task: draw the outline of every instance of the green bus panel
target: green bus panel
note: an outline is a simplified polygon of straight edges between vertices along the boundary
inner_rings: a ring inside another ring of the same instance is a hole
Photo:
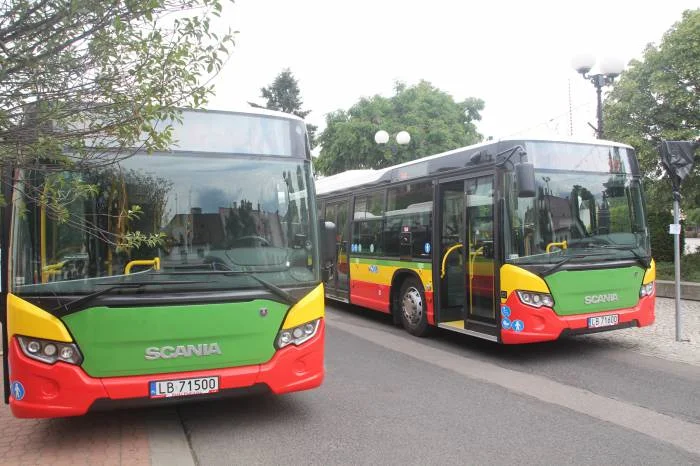
[[[622,268],[600,269],[576,271],[560,271],[544,278],[551,292],[555,302],[554,311],[559,315],[572,315],[607,311],[617,309],[634,307],[639,302],[639,292],[645,271],[641,267],[635,266]]]
[[[254,300],[245,302],[229,303],[140,307],[94,307],[63,317],[65,322],[84,356],[83,368],[91,377],[102,377],[136,375],[198,370],[259,364],[269,361],[275,352],[274,342],[288,309],[287,305],[267,300]],[[207,351],[198,345],[211,345],[215,343],[221,352],[206,355]],[[165,348],[166,358],[153,356],[152,348]],[[197,350],[193,350],[186,345],[194,345]],[[150,347],[151,359],[146,357]]]

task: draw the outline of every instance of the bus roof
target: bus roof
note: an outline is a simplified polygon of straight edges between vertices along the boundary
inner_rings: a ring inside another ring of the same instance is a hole
[[[612,141],[587,138],[549,138],[531,137],[529,138],[510,138],[483,142],[428,156],[422,158],[380,169],[368,169],[350,170],[333,175],[317,179],[315,185],[317,194],[321,195],[334,192],[344,191],[351,188],[375,184],[381,181],[390,182],[403,169],[409,173],[408,178],[412,178],[428,174],[428,164],[438,159],[461,155],[467,157],[487,147],[496,146],[506,147],[509,143],[517,144],[530,141],[535,142],[565,142],[579,144],[588,144],[633,149],[628,145]]]
[[[391,168],[386,168],[377,170],[373,169],[366,169],[350,170],[318,179],[315,181],[316,193],[323,194],[328,192],[344,190],[351,187],[374,183],[380,179],[382,174]]]
[[[219,110],[178,108],[182,113],[181,122],[168,119],[156,122],[156,129],[161,130],[171,125],[173,142],[169,152],[241,153],[239,154],[290,156],[294,154],[301,156],[307,153],[304,120],[296,115],[250,106],[237,106],[230,110]]]
[[[296,115],[279,111],[254,106],[250,104],[237,104],[226,110],[218,109],[202,109],[180,108],[183,113],[188,112],[194,112],[214,114],[240,114],[259,115],[263,115],[302,121],[304,120]]]

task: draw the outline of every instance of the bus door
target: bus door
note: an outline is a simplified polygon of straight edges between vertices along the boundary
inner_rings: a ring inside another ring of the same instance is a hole
[[[438,326],[496,341],[497,329],[495,318],[495,310],[494,215],[494,175],[486,175],[465,180],[453,181],[441,184],[439,192],[440,199],[441,225],[439,274],[440,278],[439,315]]]
[[[331,297],[347,302],[349,295],[349,265],[348,248],[349,226],[349,200],[346,199],[338,201],[326,201],[324,220],[334,222],[336,226],[336,258],[331,271],[329,279],[325,284],[326,293]]]

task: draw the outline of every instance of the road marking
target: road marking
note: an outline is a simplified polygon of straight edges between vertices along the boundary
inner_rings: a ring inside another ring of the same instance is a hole
[[[561,406],[586,415],[641,433],[670,444],[693,454],[700,455],[700,425],[682,420],[648,409],[596,394],[587,390],[557,382],[541,376],[515,371],[484,362],[455,355],[449,352],[426,345],[414,338],[407,339],[387,332],[346,322],[336,315],[327,314],[326,318],[328,325],[389,349],[400,352],[415,358],[458,373],[470,378],[501,386],[511,391],[532,397],[547,403]]]

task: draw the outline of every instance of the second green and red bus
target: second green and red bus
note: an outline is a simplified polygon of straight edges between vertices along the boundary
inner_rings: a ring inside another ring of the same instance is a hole
[[[316,180],[320,217],[337,225],[336,256],[326,288],[326,297],[390,314],[411,333],[424,336],[433,326],[505,344],[531,343],[557,339],[562,336],[647,326],[654,322],[655,292],[655,265],[652,259],[639,166],[632,146],[605,141],[530,140],[493,141],[463,148],[379,170],[354,170]]]

